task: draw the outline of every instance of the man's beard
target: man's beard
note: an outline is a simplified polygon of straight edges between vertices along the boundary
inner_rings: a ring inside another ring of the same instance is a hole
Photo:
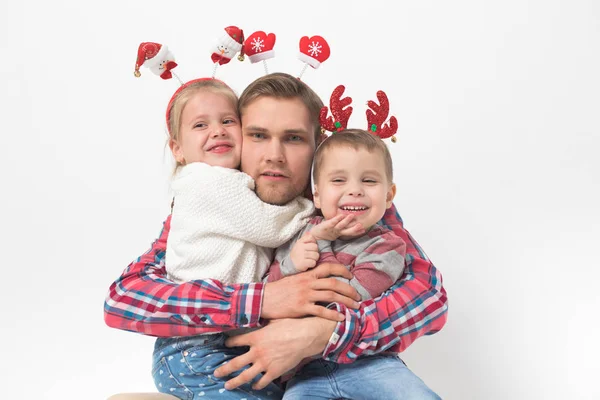
[[[275,205],[284,205],[288,203],[292,200],[301,195],[303,191],[297,192],[292,185],[264,184],[257,183],[256,189],[256,193],[259,198],[263,201],[270,204]]]

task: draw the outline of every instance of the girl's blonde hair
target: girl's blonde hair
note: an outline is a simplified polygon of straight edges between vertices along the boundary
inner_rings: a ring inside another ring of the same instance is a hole
[[[172,141],[178,142],[180,138],[181,118],[184,109],[188,101],[197,93],[203,91],[207,91],[223,95],[230,99],[233,107],[237,110],[238,104],[238,98],[234,91],[223,82],[217,79],[209,78],[201,78],[186,83],[178,89],[172,97],[167,108],[166,117],[169,137],[167,145]],[[183,164],[176,161],[175,171]]]

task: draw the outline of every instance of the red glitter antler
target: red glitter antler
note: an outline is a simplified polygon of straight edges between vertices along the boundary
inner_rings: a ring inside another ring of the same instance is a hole
[[[330,98],[330,104],[331,112],[334,118],[327,116],[329,107],[325,106],[321,109],[320,116],[320,122],[322,127],[327,130],[333,132],[337,132],[346,129],[348,121],[352,113],[353,109],[350,105],[352,102],[352,98],[348,97],[342,98],[345,88],[343,85],[339,85],[334,90]]]
[[[366,110],[366,114],[368,125],[368,130],[382,139],[392,137],[392,142],[397,141],[393,135],[397,132],[398,126],[397,120],[393,115],[389,120],[389,124],[384,124],[389,114],[389,102],[386,94],[382,91],[377,91],[377,97],[380,103],[379,105],[373,101],[369,100],[367,104],[370,109]]]

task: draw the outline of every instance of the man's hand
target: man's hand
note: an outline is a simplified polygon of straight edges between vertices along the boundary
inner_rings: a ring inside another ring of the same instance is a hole
[[[335,302],[343,304],[350,308],[357,309],[361,298],[357,291],[351,286],[330,276],[338,276],[351,280],[353,275],[342,265],[324,263],[313,269],[294,275],[286,277],[278,281],[266,283],[261,311],[261,318],[270,319],[295,318],[309,315],[317,316],[334,321],[341,321],[345,319],[344,315],[340,314],[335,310],[325,308],[317,303],[330,303]]]
[[[215,371],[214,376],[218,378],[226,376],[248,365],[249,368],[236,377],[226,382],[225,388],[231,390],[251,381],[260,373],[265,373],[253,387],[257,391],[266,387],[272,381],[296,366],[305,358],[322,353],[328,341],[336,326],[335,322],[313,317],[308,318],[273,320],[265,327],[249,333],[229,338],[226,342],[227,347],[249,346],[250,348],[248,352],[233,359]]]
[[[310,232],[306,232],[301,238],[296,241],[290,253],[290,257],[295,269],[300,273],[316,266],[319,256],[318,246],[315,238],[311,234]]]
[[[340,214],[328,220],[325,220],[315,226],[310,230],[310,234],[317,240],[324,240],[333,241],[343,236],[355,236],[364,233],[365,231],[361,223],[353,222],[355,216],[351,214],[346,215]]]

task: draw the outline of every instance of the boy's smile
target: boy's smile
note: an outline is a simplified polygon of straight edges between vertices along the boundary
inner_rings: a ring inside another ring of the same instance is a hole
[[[323,155],[323,162],[318,173],[314,196],[315,206],[321,210],[325,219],[330,219],[340,214],[345,215],[351,214],[355,216],[355,221],[361,223],[365,229],[369,229],[383,217],[385,210],[391,206],[395,193],[395,185],[387,180],[385,162],[380,152],[376,151],[371,152],[363,148],[355,149],[350,146],[340,146],[333,148],[326,149]]]

